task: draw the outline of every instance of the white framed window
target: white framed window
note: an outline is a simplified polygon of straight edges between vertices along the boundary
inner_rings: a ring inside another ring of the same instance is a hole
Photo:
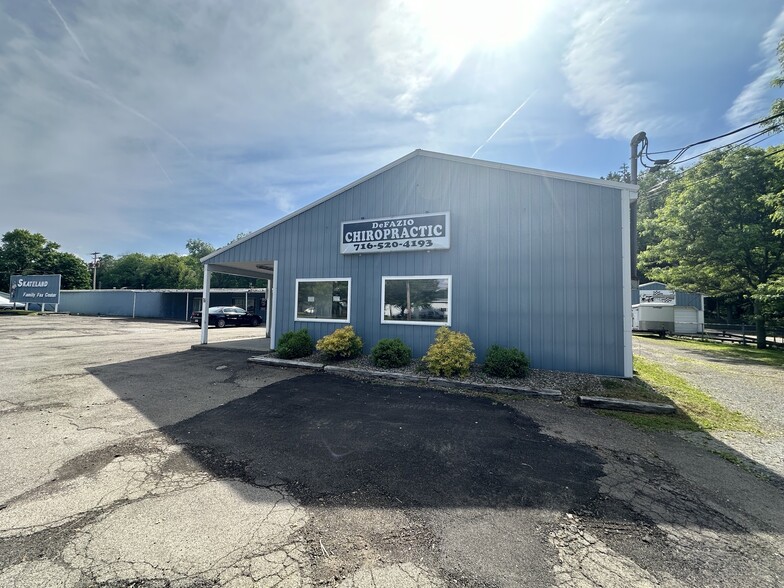
[[[428,326],[437,325],[451,325],[451,275],[426,275],[422,276],[382,276],[382,293],[381,324],[424,325]]]
[[[327,322],[350,323],[351,278],[309,278],[307,279],[296,279],[295,310],[295,321],[306,321]]]
[[[193,300],[193,311],[195,312],[199,312],[202,310],[202,306],[203,300],[201,297],[194,297]]]

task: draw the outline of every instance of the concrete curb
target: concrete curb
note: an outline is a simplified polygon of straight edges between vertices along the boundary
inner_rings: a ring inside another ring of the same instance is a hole
[[[583,407],[625,411],[654,414],[672,414],[676,412],[676,406],[669,404],[647,402],[595,396],[578,396],[578,404]]]
[[[412,374],[367,369],[276,358],[265,356],[248,357],[248,362],[279,367],[291,367],[308,369],[341,375],[347,375],[420,384],[431,384],[435,386],[447,388],[471,390],[488,393],[497,393],[511,395],[519,395],[557,400],[562,400],[562,394],[559,390],[547,389],[536,390],[523,387],[510,386],[470,382],[439,377],[420,376]]]
[[[394,372],[387,372],[375,370],[368,370],[364,369],[330,365],[325,365],[324,370],[326,372],[340,374],[345,374],[369,377],[399,381],[417,383],[424,383],[429,379],[426,377]]]
[[[522,395],[532,397],[547,398],[553,400],[562,400],[562,395],[561,391],[552,389],[544,389],[538,390],[522,387],[504,385],[467,382],[445,378],[435,377],[430,377],[427,382],[440,386],[451,388],[468,389],[490,393],[498,393],[510,395]]]
[[[248,362],[268,365],[280,367],[289,367],[302,368],[320,371],[324,370],[325,364],[307,362],[303,361],[282,359],[278,358],[273,358],[265,356],[256,356],[248,358]]]

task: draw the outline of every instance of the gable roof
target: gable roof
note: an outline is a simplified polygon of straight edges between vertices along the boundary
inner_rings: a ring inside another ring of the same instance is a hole
[[[419,156],[456,162],[478,166],[550,178],[577,182],[632,191],[632,200],[636,199],[637,185],[623,183],[610,180],[598,179],[558,172],[549,171],[458,156],[417,149],[412,152],[390,163],[311,203],[276,220],[260,229],[232,242],[200,259],[204,263],[217,256],[325,202],[409,160]]]

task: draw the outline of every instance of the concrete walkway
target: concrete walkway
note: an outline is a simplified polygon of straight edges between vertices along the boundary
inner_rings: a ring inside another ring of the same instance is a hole
[[[198,350],[204,350],[209,351],[213,350],[222,351],[232,351],[249,352],[255,355],[263,355],[270,352],[270,340],[267,338],[256,338],[254,339],[246,339],[212,342],[205,345],[199,344],[194,344],[191,349]]]
[[[251,330],[251,334],[247,328],[238,333],[235,339],[229,331],[233,331],[235,329],[220,329],[210,328],[208,335],[208,343],[205,345],[197,343],[191,346],[195,350],[210,351],[214,350],[223,351],[234,351],[249,352],[255,355],[264,355],[270,352],[270,340],[267,336],[266,328],[262,327]]]

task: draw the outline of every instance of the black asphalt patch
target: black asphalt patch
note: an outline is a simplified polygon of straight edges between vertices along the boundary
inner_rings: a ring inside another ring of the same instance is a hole
[[[250,478],[282,481],[301,503],[323,505],[345,502],[355,506],[434,506],[537,507],[568,509],[591,500],[598,494],[597,479],[602,474],[600,458],[585,446],[566,443],[543,434],[535,422],[508,407],[490,400],[413,387],[372,384],[325,374],[313,374],[280,382],[163,430],[183,443],[212,449],[226,459],[246,463]],[[212,469],[216,463],[203,464]]]

